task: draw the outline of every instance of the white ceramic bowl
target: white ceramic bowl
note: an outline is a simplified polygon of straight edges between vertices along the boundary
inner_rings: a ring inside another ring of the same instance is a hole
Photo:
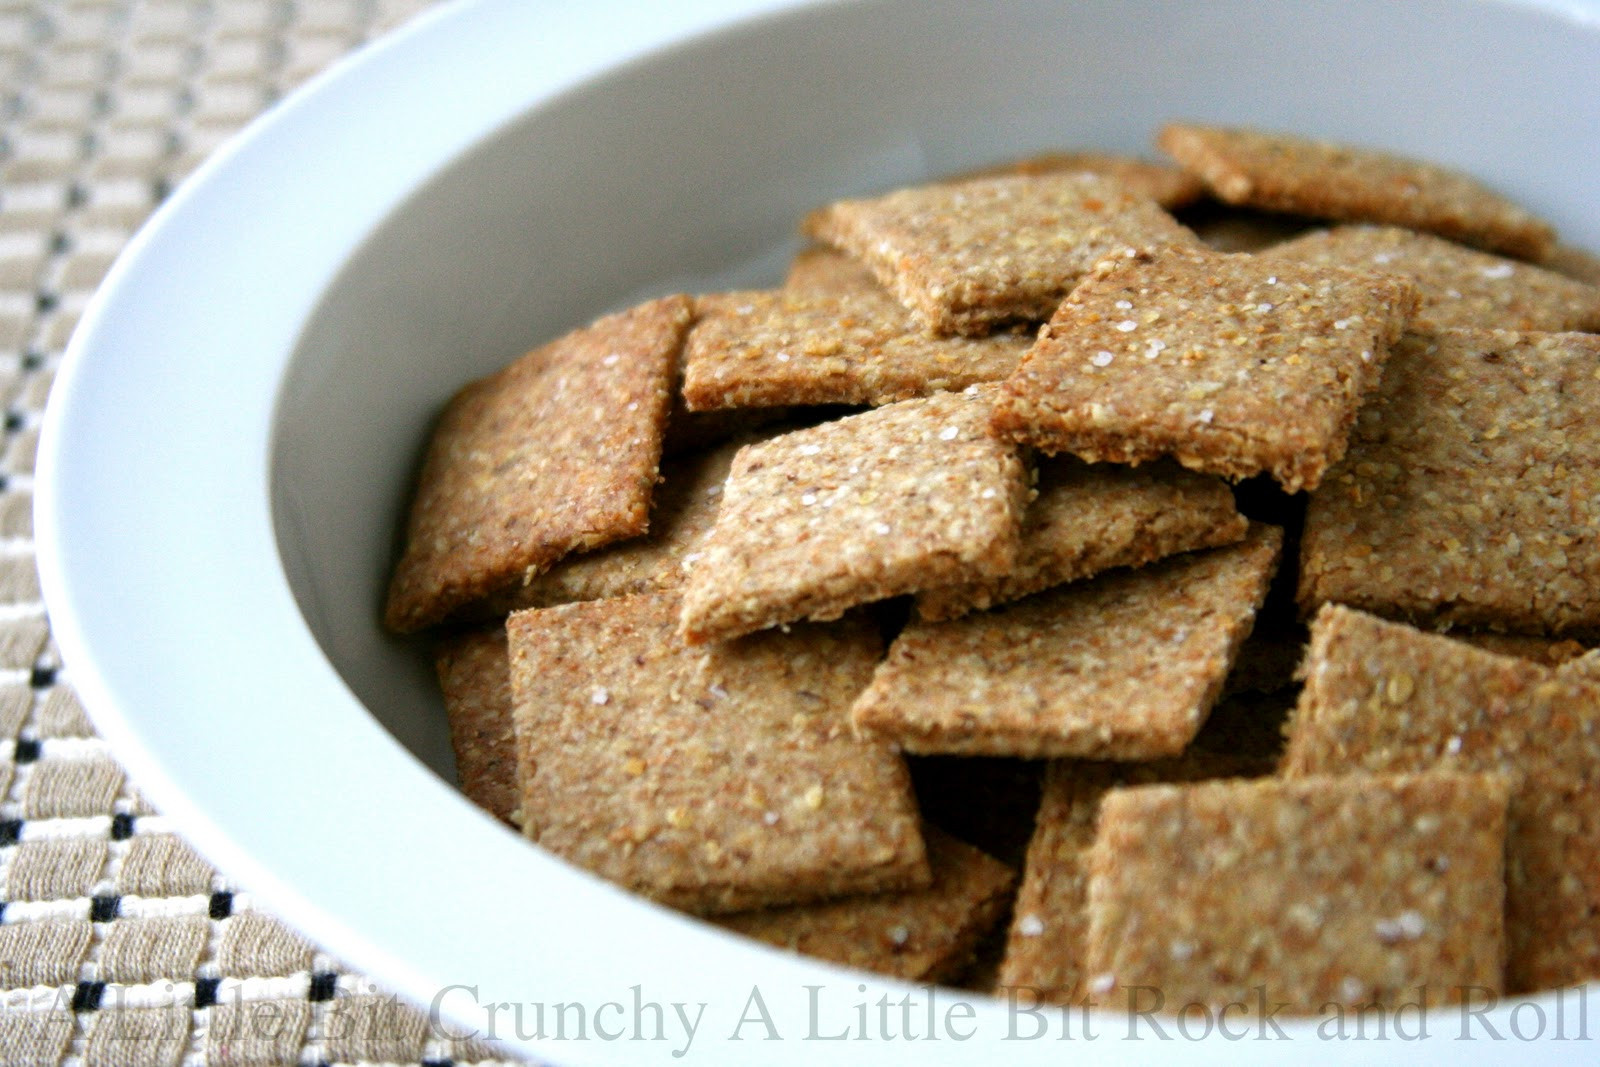
[[[401,500],[430,416],[455,387],[567,328],[646,294],[777,279],[800,213],[825,200],[1057,145],[1143,150],[1160,120],[1187,117],[1280,127],[1388,147],[1458,165],[1511,192],[1588,247],[1600,247],[1600,14],[1589,0],[1557,9],[1479,0],[1145,0],[1054,2],[708,0],[570,5],[486,0],[447,6],[295,96],[203,168],[132,244],[84,321],[56,384],[39,463],[38,543],[46,595],[73,683],[137,780],[215,861],[336,952],[468,1028],[484,1029],[487,1004],[619,1003],[706,1004],[692,1040],[668,1007],[664,1041],[521,1040],[502,1023],[498,1035],[562,1062],[664,1057],[687,1044],[690,1061],[955,1062],[1004,1044],[1008,1061],[1053,1063],[1065,1056],[1247,1058],[1284,1052],[1281,1042],[1124,1042],[1126,1019],[1104,1019],[1098,1041],[1059,1042],[1060,1017],[1035,1041],[1034,1022],[984,998],[940,996],[935,1040],[926,1040],[925,992],[766,951],[646,904],[545,857],[475,810],[451,788],[445,726],[426,664],[376,625]],[[1307,1026],[1286,1026],[1296,1056],[1374,1061],[1490,1055],[1487,1031],[1440,1013],[1430,1043],[1318,1041]],[[854,1027],[856,1003],[915,995],[918,1041],[883,1041],[873,1006],[867,1041],[806,1041]],[[1586,1009],[1589,1034],[1600,1035],[1600,996]],[[756,1019],[756,990],[779,1041]],[[1505,1008],[1483,1017],[1510,1034]],[[1570,1044],[1520,1049],[1553,1057]]]

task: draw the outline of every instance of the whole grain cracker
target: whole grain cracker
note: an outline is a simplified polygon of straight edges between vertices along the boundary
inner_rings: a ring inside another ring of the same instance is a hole
[[[1381,389],[1360,414],[1348,454],[1310,501],[1302,545],[1299,597],[1305,611],[1334,600],[1390,616],[1438,624],[1557,634],[1600,627],[1600,504],[1600,425],[1586,413],[1600,409],[1600,335],[1447,331],[1404,338],[1390,359]]]
[[[1589,651],[1583,644],[1569,638],[1551,638],[1538,636],[1489,632],[1453,631],[1451,637],[1487,651],[1529,661],[1549,667],[1559,666],[1587,655]]]
[[[1205,194],[1205,185],[1198,178],[1175,166],[1134,156],[1096,151],[1053,151],[991,165],[947,180],[953,182],[1014,175],[1029,176],[1086,172],[1115,180],[1130,192],[1154,201],[1167,210],[1174,210],[1193,203]]]
[[[724,928],[801,954],[910,981],[943,982],[955,977],[971,962],[977,943],[999,922],[1009,904],[1016,874],[1001,862],[933,827],[923,828],[932,881],[927,889],[844,898],[810,905],[735,914],[716,920]]]
[[[938,623],[912,622],[902,631],[851,712],[859,737],[892,740],[907,752],[982,755],[1057,756],[1133,760],[1173,755],[1191,743],[1216,699],[1277,562],[1282,536],[1276,528],[1257,526],[1238,545],[1172,557],[1139,570],[1119,572],[1052,590],[996,610]]]
[[[1168,124],[1158,134],[1158,144],[1183,167],[1201,177],[1217,197],[1230,203],[1315,217],[1391,224],[1435,233],[1454,240],[1536,261],[1548,255],[1556,242],[1554,228],[1472,178],[1441,166],[1377,150],[1280,133],[1189,124]]]
[[[1400,278],[1264,261],[1252,255],[1172,248],[1107,258],[1064,301],[996,402],[995,427],[1004,435],[1051,453],[1069,452],[1089,461],[1137,463],[1170,454],[1192,469],[1239,478],[1266,471],[1290,491],[1317,486],[1327,466],[1340,457],[1357,408],[1379,380],[1383,362],[1415,305],[1412,287]]]
[[[1074,173],[985,179],[904,189],[872,200],[843,200],[812,214],[804,223],[808,235],[848,251],[867,264],[879,281],[936,333],[985,334],[1004,323],[1045,320],[1091,265],[1110,253],[1153,246],[1196,243],[1195,237],[1153,202],[1108,179],[1089,174]]]
[[[1023,514],[1020,547],[1016,563],[1003,577],[976,584],[929,589],[916,596],[918,616],[931,621],[949,619],[1117,567],[1136,567],[1176,553],[1231,544],[1244,537],[1249,524],[1235,506],[1233,495],[1224,483],[1165,462],[1137,468],[1108,464],[1086,464],[1068,456],[1043,460],[1037,467],[1036,495]]]
[[[736,457],[715,524],[685,588],[682,631],[692,642],[720,639],[800,618],[831,619],[853,605],[1003,572],[1014,563],[1028,483],[1017,451],[988,435],[991,391],[971,390],[897,403],[747,447]]]
[[[406,545],[389,587],[385,621],[390,628],[407,633],[441,620],[456,609],[545,568],[563,555],[641,534],[645,531],[679,351],[693,311],[689,297],[672,295],[605,318],[532,351],[498,373],[467,386],[452,399],[430,439],[406,531]]]
[[[1387,773],[1442,769],[1499,773],[1513,784],[1507,850],[1507,990],[1516,994],[1600,978],[1600,778],[1600,679],[1585,672],[1580,659],[1558,669],[1502,655],[1333,604],[1316,617],[1305,670],[1306,684],[1289,726],[1282,773],[1289,776],[1360,772]]]
[[[616,883],[674,906],[706,914],[809,901],[850,893],[925,888],[930,877],[908,773],[901,758],[886,746],[859,743],[850,734],[845,708],[869,678],[882,646],[875,628],[860,620],[763,634],[708,649],[689,648],[676,636],[677,601],[668,593],[520,611],[508,620],[525,834],[541,846]]]
[[[1352,225],[1312,232],[1262,252],[1263,259],[1388,272],[1406,277],[1415,285],[1421,302],[1408,328],[1414,332],[1428,332],[1451,327],[1547,331],[1600,330],[1600,287],[1571,279],[1556,272],[1468,248],[1437,237],[1395,227]]]
[[[826,245],[810,245],[800,251],[792,260],[784,282],[784,288],[788,290],[833,293],[856,293],[862,291],[883,291],[872,272],[861,260]]]
[[[1102,800],[1095,844],[1088,850],[1088,963],[1090,989],[1112,1000],[1154,990],[1170,1011],[1194,1004],[1220,1008],[1231,1003],[1301,1013],[1325,1013],[1334,1005],[1438,1005],[1501,989],[1507,790],[1495,776],[1437,773],[1386,777],[1352,776],[1148,786],[1111,791]]]
[[[1032,341],[1030,334],[1004,333],[980,338],[932,336],[919,329],[908,312],[888,293],[876,287],[856,291],[821,293],[809,290],[744,291],[700,297],[696,304],[700,315],[686,342],[683,394],[689,410],[820,404],[878,405],[1001,379],[1012,373]]]
[[[520,793],[516,772],[517,754],[511,714],[512,692],[506,634],[502,625],[491,629],[458,634],[441,642],[435,654],[435,665],[444,700],[460,789],[471,802],[514,827],[520,822]]]

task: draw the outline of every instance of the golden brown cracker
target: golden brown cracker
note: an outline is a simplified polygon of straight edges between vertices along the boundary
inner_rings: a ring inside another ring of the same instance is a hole
[[[512,694],[506,634],[503,626],[460,634],[440,642],[434,659],[443,696],[455,758],[457,779],[463,793],[472,802],[513,827],[520,822],[520,793],[516,771],[517,754],[511,714]]]
[[[995,164],[959,175],[948,181],[961,182],[977,179],[1017,175],[1030,176],[1087,172],[1115,180],[1132,193],[1151,199],[1169,211],[1189,205],[1205,194],[1205,185],[1198,178],[1175,166],[1134,156],[1106,152],[1105,151],[1051,151]]]
[[[800,251],[791,262],[783,284],[785,290],[851,294],[863,291],[883,291],[870,269],[859,259],[826,245],[810,245]]]

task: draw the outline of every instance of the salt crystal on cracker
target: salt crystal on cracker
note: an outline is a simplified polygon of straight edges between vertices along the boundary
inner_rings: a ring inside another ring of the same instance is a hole
[[[1315,217],[1400,225],[1538,262],[1549,254],[1556,240],[1552,227],[1470,177],[1440,166],[1373,149],[1272,132],[1171,123],[1158,134],[1158,144],[1184,168],[1200,176],[1219,198],[1231,203]]]
[[[667,593],[521,611],[508,620],[525,833],[544,847],[625,887],[687,910],[708,914],[808,901],[849,893],[925,888],[930,876],[904,760],[886,746],[860,743],[850,734],[846,708],[868,679],[882,647],[875,628],[859,620],[764,634],[706,649],[689,648],[676,635],[677,601]]]
[[[512,692],[506,634],[503,626],[461,634],[441,642],[434,660],[443,696],[460,789],[470,801],[509,824],[519,823],[520,794],[516,774],[516,749],[511,714]]]
[[[1205,183],[1178,167],[1133,156],[1094,151],[1060,151],[1043,153],[997,164],[948,179],[955,182],[1012,175],[1030,176],[1087,172],[1115,180],[1132,193],[1149,198],[1168,210],[1180,208],[1196,201],[1205,193]]]
[[[1402,279],[1337,269],[1264,262],[1255,256],[1176,248],[1110,258],[1095,268],[1061,306],[1015,374],[1004,383],[994,412],[997,432],[1050,453],[1069,452],[1089,461],[1139,463],[1169,454],[1192,469],[1239,478],[1266,471],[1290,491],[1317,486],[1326,467],[1340,457],[1356,410],[1378,381],[1383,363],[1414,307],[1414,292]]]
[[[406,546],[390,585],[384,621],[393,629],[407,633],[441,620],[458,608],[541,570],[570,551],[593,548],[645,532],[680,346],[693,312],[689,298],[673,295],[603,319],[530,352],[500,372],[464,388],[447,406],[428,447],[406,531]]]

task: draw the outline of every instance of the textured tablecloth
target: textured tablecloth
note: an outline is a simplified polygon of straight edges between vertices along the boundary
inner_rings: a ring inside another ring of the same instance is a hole
[[[417,14],[430,0],[0,0],[0,469],[0,1064],[164,1066],[183,1064],[473,1063],[494,1059],[495,1050],[445,1041],[415,1012],[296,935],[240,886],[209,867],[140,795],[85,717],[51,636],[36,576],[32,524],[32,475],[41,416],[69,334],[115,255],[162,198],[216,147],[279,97],[341,56]]]

